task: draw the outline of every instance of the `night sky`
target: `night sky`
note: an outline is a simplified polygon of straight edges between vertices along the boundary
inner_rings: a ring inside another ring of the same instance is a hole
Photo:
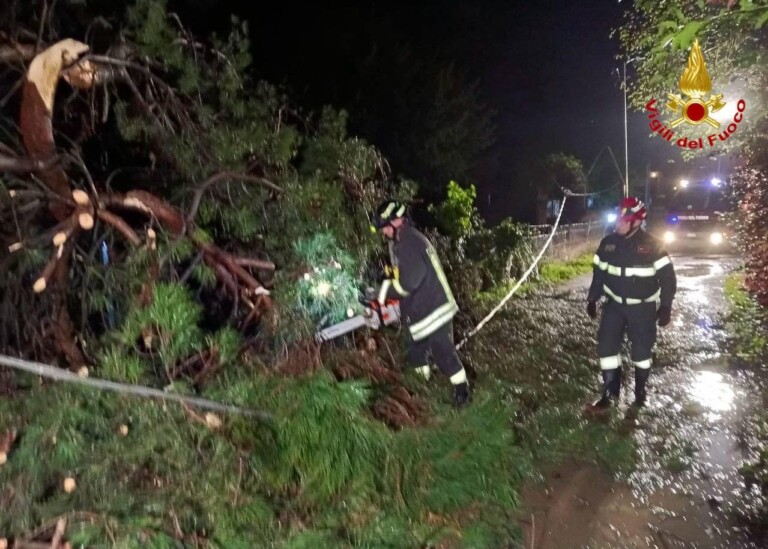
[[[561,151],[577,156],[587,168],[605,145],[610,146],[624,171],[624,107],[619,74],[621,67],[618,39],[610,38],[611,30],[619,26],[628,3],[614,0],[485,1],[351,2],[323,5],[286,0],[263,7],[261,3],[205,0],[180,0],[176,4],[198,30],[225,29],[231,12],[249,21],[257,77],[286,86],[299,103],[315,108],[355,93],[344,88],[354,69],[347,61],[350,50],[371,47],[371,34],[390,31],[392,35],[410,42],[419,52],[438,52],[478,81],[482,100],[496,111],[497,144],[475,172],[481,211],[495,219],[512,211],[494,199],[527,159]],[[678,152],[659,138],[649,137],[644,114],[631,111],[629,118],[630,182],[644,178],[645,169],[660,170],[665,178],[705,172],[716,168],[717,162],[702,160],[695,166],[684,164]]]

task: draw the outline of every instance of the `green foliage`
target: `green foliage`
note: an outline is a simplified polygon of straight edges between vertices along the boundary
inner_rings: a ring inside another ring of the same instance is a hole
[[[746,454],[750,457],[743,462],[738,471],[744,482],[746,490],[742,492],[743,501],[733,509],[741,521],[752,527],[753,531],[759,533],[768,531],[768,503],[764,497],[768,492],[768,413],[763,409],[752,410],[743,420],[742,432],[746,442]]]
[[[506,545],[517,536],[514,517],[522,481],[533,473],[539,458],[606,448],[615,461],[626,459],[612,432],[599,426],[580,427],[572,408],[588,391],[589,367],[564,350],[572,330],[553,341],[524,310],[500,316],[503,330],[490,328],[470,344],[484,351],[461,357],[481,373],[472,406],[458,414],[446,406],[446,382],[416,390],[429,411],[424,424],[394,432],[370,416],[371,400],[389,388],[358,381],[337,382],[324,368],[299,380],[275,374],[264,355],[246,361],[238,356],[241,335],[227,326],[203,329],[203,308],[213,305],[176,280],[197,254],[189,239],[159,232],[157,250],[125,250],[110,231],[98,226],[112,253],[109,269],[98,265],[95,251],[73,270],[71,300],[89,289],[83,308],[97,313],[113,306],[120,318],[118,328],[88,342],[99,375],[117,381],[167,386],[171,370],[206,350],[215,351],[223,368],[195,391],[204,397],[270,412],[276,420],[266,423],[235,415],[222,416],[223,426],[214,430],[174,403],[160,403],[69,385],[40,385],[34,376],[16,375],[17,392],[0,400],[0,426],[17,426],[23,433],[0,472],[0,532],[18,534],[67,513],[69,541],[89,546],[176,547],[203,543],[220,548],[349,546],[379,548],[436,546],[445,543],[476,549]],[[194,239],[269,258],[279,265],[274,289],[275,318],[283,334],[259,333],[266,345],[282,343],[279,335],[306,336],[321,319],[336,320],[357,303],[357,282],[364,263],[380,245],[367,234],[368,213],[383,195],[389,169],[375,148],[346,134],[346,114],[325,108],[317,123],[302,120],[274,86],[251,82],[242,75],[249,64],[247,28],[235,20],[227,39],[210,38],[215,50],[190,50],[187,33],[178,29],[163,0],[136,0],[121,27],[122,35],[175,92],[164,98],[185,108],[159,123],[136,105],[135,98],[110,89],[120,135],[102,127],[110,144],[104,156],[130,155],[105,171],[136,164],[145,167],[154,192],[181,208],[189,204],[201,181],[222,170],[257,172],[284,191],[276,194],[257,184],[225,179],[205,190],[193,230]],[[429,70],[403,57],[389,69],[405,72],[402,89],[389,89],[385,73],[371,79],[383,101],[406,102],[375,121],[412,124],[415,130],[391,145],[399,166],[428,182],[462,179],[491,139],[490,112],[478,102],[476,91],[448,66]],[[489,285],[517,275],[531,252],[526,232],[510,221],[490,230],[473,224],[474,189],[452,186],[444,212],[464,232],[461,239],[434,236],[447,271],[461,298],[469,300],[487,275]],[[149,306],[138,308],[132,300],[156,260],[162,273]],[[385,194],[406,200],[415,195],[415,184],[403,179]],[[202,263],[191,274],[207,290],[215,285],[215,273]],[[69,495],[60,488],[67,475],[76,478],[79,488]],[[133,188],[138,179],[115,177],[115,189]],[[176,380],[170,390],[193,392],[188,379]],[[37,268],[47,259],[40,254],[22,259]],[[545,404],[537,417],[530,403],[538,398]],[[320,281],[334,289],[321,296]],[[478,247],[488,257],[471,260]],[[128,436],[118,435],[120,425],[128,426]]]
[[[272,526],[272,515],[267,504],[252,488],[258,479],[257,472],[239,461],[238,451],[222,437],[189,420],[177,405],[173,407],[62,385],[36,389],[12,399],[5,399],[0,408],[0,424],[17,424],[20,419],[27,423],[24,435],[0,474],[3,485],[24,496],[12,498],[0,517],[0,531],[19,532],[37,527],[40,521],[71,512],[68,533],[69,541],[101,546],[110,538],[122,547],[177,546],[173,536],[175,522],[186,532],[204,532],[227,548],[226,539],[262,543],[268,540]],[[77,489],[69,495],[62,488],[63,479],[69,475],[77,481]],[[120,424],[129,426],[128,436],[119,436],[117,431]],[[231,497],[241,491],[239,504]]]
[[[768,314],[761,308],[753,297],[743,289],[744,275],[732,275],[726,279],[724,291],[729,303],[730,309],[727,319],[727,325],[731,338],[731,344],[734,354],[742,360],[749,363],[756,363],[768,357]]]
[[[544,261],[539,270],[538,281],[558,284],[574,278],[580,275],[586,274],[591,272],[593,267],[593,258],[594,254],[588,253],[572,261],[561,262],[557,261]]]
[[[475,186],[471,184],[465,189],[458,185],[455,181],[451,180],[448,186],[446,199],[438,206],[430,205],[429,209],[435,216],[438,228],[456,240],[469,234],[473,226],[473,222],[478,215],[474,203],[477,194]]]
[[[445,383],[418,390],[433,412],[426,425],[393,433],[366,413],[376,389],[360,382],[337,382],[325,371],[300,379],[268,376],[240,363],[215,378],[202,396],[268,411],[276,420],[266,425],[248,417],[225,416],[223,429],[214,432],[187,417],[179,407],[63,385],[39,387],[24,375],[18,380],[31,389],[0,402],[0,425],[24,425],[23,436],[0,472],[0,481],[18,494],[0,516],[0,531],[24,531],[63,513],[98,510],[99,517],[72,515],[68,530],[69,539],[99,547],[112,537],[120,547],[161,546],[173,538],[177,523],[185,534],[196,532],[214,547],[301,547],[310,544],[380,548],[415,547],[452,540],[457,547],[493,548],[519,536],[514,518],[521,484],[542,464],[578,454],[587,459],[604,459],[614,471],[629,462],[631,439],[618,439],[610,428],[597,424],[583,425],[573,407],[585,397],[585,380],[595,375],[589,363],[572,358],[580,329],[551,334],[551,342],[540,332],[541,320],[518,308],[502,315],[472,342],[471,365],[481,373],[473,405],[457,414],[445,405]],[[211,345],[233,349],[235,335],[223,332]],[[66,475],[77,479],[78,490],[66,495],[59,486]],[[518,343],[535,341],[536,358]],[[121,423],[129,426],[129,436],[119,437],[116,430]],[[530,402],[541,405],[532,415]]]
[[[764,244],[768,235],[768,219],[765,214],[768,203],[768,174],[763,167],[741,167],[731,179],[729,187],[732,202],[740,206],[728,215],[728,223],[738,236],[737,243],[743,253],[746,269],[744,286],[762,307],[768,307],[768,249]]]
[[[511,219],[506,219],[494,228],[478,230],[470,239],[467,245],[467,256],[475,264],[479,266],[482,278],[482,289],[486,290],[496,286],[506,286],[511,280],[520,278],[527,268],[532,262],[536,253],[531,231],[527,225],[515,222]]]
[[[418,456],[418,461],[403,472],[403,489],[406,500],[411,505],[418,504],[434,512],[443,513],[457,512],[472,505],[511,510],[517,505],[517,493],[515,489],[531,466],[525,453],[517,444],[510,428],[510,409],[502,404],[492,387],[484,386],[484,395],[462,414],[445,417],[428,433],[411,432],[399,437],[397,453],[404,456]]]
[[[131,310],[120,330],[119,339],[124,346],[131,347],[142,337],[142,333],[152,332],[157,334],[158,352],[162,363],[169,365],[200,350],[202,343],[202,332],[198,326],[201,316],[201,306],[194,302],[188,291],[182,286],[175,284],[161,283],[155,286],[152,303],[146,308],[136,307]]]
[[[298,329],[301,326],[306,326],[307,332],[315,326],[335,323],[349,316],[350,310],[354,315],[361,311],[362,307],[358,299],[360,292],[359,269],[357,260],[338,244],[331,232],[316,232],[313,236],[300,239],[293,244],[297,268],[302,274],[294,280],[283,281],[275,295],[276,301],[282,308],[284,317],[282,322],[284,337],[291,339],[310,334]]]
[[[284,404],[279,411],[277,427],[277,441],[280,458],[273,473],[275,485],[287,489],[294,487],[300,490],[302,502],[307,505],[325,505],[348,487],[360,494],[372,493],[380,483],[390,436],[385,427],[360,413],[367,403],[369,394],[365,385],[355,382],[339,383],[327,376],[319,376],[298,382],[281,393],[280,399]]]
[[[429,234],[442,261],[456,298],[462,308],[472,307],[480,292],[488,292],[494,289],[506,289],[511,280],[519,278],[533,261],[536,251],[535,244],[528,226],[507,219],[495,227],[489,228],[478,222],[473,225],[473,231],[464,238],[456,240],[439,234]]]
[[[668,94],[679,90],[678,83],[687,63],[688,51],[694,39],[699,39],[704,52],[707,69],[712,82],[712,93],[724,93],[724,102],[732,104],[743,98],[747,102],[746,121],[727,141],[716,145],[723,150],[737,150],[741,153],[757,151],[763,146],[757,144],[764,141],[762,128],[768,115],[765,93],[765,57],[762,45],[765,35],[764,25],[768,17],[768,5],[764,2],[702,2],[695,0],[674,0],[660,4],[651,0],[634,2],[618,32],[626,58],[636,58],[637,79],[628,89],[633,106],[641,109],[652,97],[664,102]],[[710,127],[685,127],[685,135],[693,138],[704,137],[713,132]],[[685,153],[687,157],[708,153],[706,149]]]
[[[585,177],[582,162],[574,156],[562,152],[552,153],[541,159],[536,160],[526,168],[525,176],[531,189],[547,197],[551,194],[561,196],[563,187],[575,192],[585,192]]]

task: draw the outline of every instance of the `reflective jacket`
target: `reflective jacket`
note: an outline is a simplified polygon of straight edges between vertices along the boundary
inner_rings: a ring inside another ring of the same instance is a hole
[[[662,306],[671,307],[676,290],[676,276],[669,256],[659,241],[640,228],[635,234],[626,238],[614,233],[603,238],[593,259],[593,278],[587,301],[597,301],[604,295],[613,300],[627,305],[659,301]]]
[[[399,299],[402,318],[407,325],[414,341],[422,340],[450,321],[457,312],[458,308],[434,248],[427,238],[420,232],[407,223],[398,231],[397,236],[390,249],[392,261],[396,275],[392,278],[384,280],[378,292],[378,299],[381,304],[387,299]]]

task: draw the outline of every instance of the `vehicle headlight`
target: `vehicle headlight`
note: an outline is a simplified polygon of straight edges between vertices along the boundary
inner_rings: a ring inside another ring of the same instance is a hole
[[[617,214],[613,213],[608,213],[606,216],[607,222],[610,223],[615,223],[617,220]]]
[[[663,239],[665,243],[669,243],[674,242],[676,237],[675,236],[674,232],[670,231],[666,231],[663,236]]]
[[[713,232],[710,236],[710,242],[715,245],[721,244],[723,240],[723,235],[719,232]]]

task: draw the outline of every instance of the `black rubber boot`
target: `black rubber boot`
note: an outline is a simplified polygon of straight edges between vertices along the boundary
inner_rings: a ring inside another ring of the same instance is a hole
[[[471,394],[469,386],[467,382],[465,382],[454,385],[454,408],[461,408],[465,406],[470,402],[471,398]]]
[[[613,374],[607,384],[608,390],[612,398],[618,401],[620,397],[622,376],[622,369],[623,368],[619,367],[614,370],[607,370],[615,372],[615,376]]]
[[[609,410],[614,404],[614,401],[618,401],[620,393],[621,375],[621,368],[613,368],[615,369],[602,370],[603,382],[603,387],[600,399],[592,403],[587,406],[588,411],[593,412],[601,412]]]
[[[644,406],[646,401],[646,385],[650,372],[650,368],[639,368],[635,367],[635,399],[632,405],[633,407],[640,408]]]

